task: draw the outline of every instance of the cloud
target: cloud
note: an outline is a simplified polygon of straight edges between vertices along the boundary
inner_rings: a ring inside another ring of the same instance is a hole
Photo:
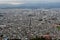
[[[11,3],[7,3],[10,4],[16,5],[19,4],[24,4],[24,2],[9,2]]]
[[[0,0],[0,4],[15,4],[13,5],[18,4],[24,4],[25,2],[17,0]]]
[[[60,2],[60,0],[27,0],[25,1],[32,2],[44,2],[42,3],[47,2]]]
[[[30,3],[35,3],[38,2],[36,3],[40,2],[44,3],[45,2],[60,2],[60,0],[0,0],[0,4],[19,4]]]

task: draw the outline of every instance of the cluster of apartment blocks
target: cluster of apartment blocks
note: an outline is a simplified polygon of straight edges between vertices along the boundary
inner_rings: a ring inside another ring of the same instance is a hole
[[[60,37],[60,33],[58,32],[60,32],[57,28],[52,26],[52,24],[56,23],[60,23],[60,19],[59,21],[60,17],[59,14],[60,16],[60,10],[56,11],[58,10],[46,9],[0,9],[1,10],[0,13],[0,21],[1,19],[0,24],[0,34],[3,34],[5,36],[3,37],[14,38],[19,38],[17,39],[21,38],[22,40],[26,40],[24,39],[28,40],[27,39],[37,35],[40,36],[38,35],[43,35],[47,32],[50,32],[50,35],[52,35],[56,34],[56,37]]]

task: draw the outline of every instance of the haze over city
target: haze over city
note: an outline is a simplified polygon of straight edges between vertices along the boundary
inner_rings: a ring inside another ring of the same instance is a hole
[[[17,40],[15,39],[24,40],[60,40],[60,0],[0,0],[0,39],[5,40]]]

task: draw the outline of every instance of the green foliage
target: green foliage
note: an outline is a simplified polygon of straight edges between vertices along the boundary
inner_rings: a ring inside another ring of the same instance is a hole
[[[39,19],[38,21],[43,21],[43,19]]]
[[[29,39],[32,40],[40,40],[40,38],[31,38],[33,39]]]
[[[60,30],[60,26],[57,26],[57,29]]]
[[[31,40],[46,40],[43,38],[38,37],[30,39]]]

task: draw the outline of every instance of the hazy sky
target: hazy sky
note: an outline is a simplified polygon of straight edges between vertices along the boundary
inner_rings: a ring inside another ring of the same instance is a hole
[[[50,2],[60,2],[60,0],[0,0],[0,4],[7,4],[5,3],[10,4],[20,4],[29,3],[33,2],[31,3],[36,3],[40,2],[44,3],[45,1],[45,3]]]

